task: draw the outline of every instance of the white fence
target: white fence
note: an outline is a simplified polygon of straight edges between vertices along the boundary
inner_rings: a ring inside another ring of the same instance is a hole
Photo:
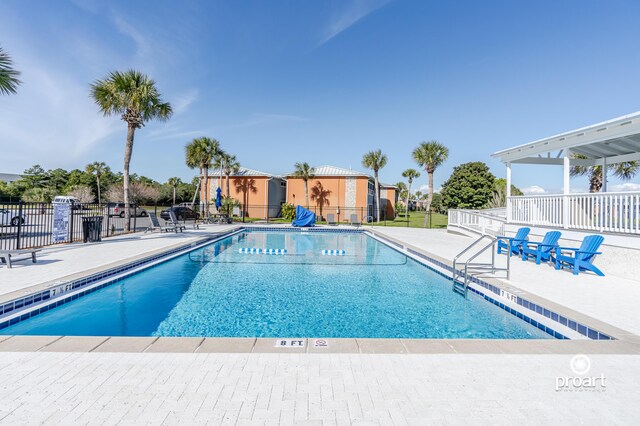
[[[507,212],[508,223],[533,225],[570,229],[631,234],[640,234],[640,192],[620,192],[614,193],[526,196],[509,197]]]
[[[453,209],[448,211],[448,225],[458,227],[483,234],[504,235],[504,225],[506,221],[504,215],[505,209],[477,210],[463,210]]]

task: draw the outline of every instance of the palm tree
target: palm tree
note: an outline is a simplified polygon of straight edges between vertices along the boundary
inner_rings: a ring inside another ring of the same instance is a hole
[[[194,139],[185,146],[186,162],[187,166],[194,168],[199,168],[201,177],[203,191],[205,195],[204,200],[204,208],[205,214],[209,214],[209,202],[210,198],[209,194],[208,171],[212,164],[212,162],[221,152],[218,141],[212,138],[206,137],[200,137]]]
[[[165,121],[171,117],[173,111],[170,104],[163,101],[154,81],[146,75],[136,70],[129,70],[124,72],[113,71],[104,79],[95,81],[91,86],[91,95],[105,116],[109,116],[113,114],[121,114],[122,120],[126,122],[128,127],[124,157],[124,168],[123,179],[125,211],[125,219],[124,228],[127,233],[130,229],[129,188],[130,182],[129,169],[133,147],[135,131],[143,126],[147,122],[154,119]]]
[[[374,170],[374,175],[375,189],[377,210],[376,215],[376,219],[379,224],[380,220],[380,213],[381,209],[378,173],[380,169],[384,167],[387,163],[387,156],[383,154],[379,148],[378,150],[368,152],[363,156],[362,163],[363,167]]]
[[[95,174],[96,177],[97,189],[98,204],[101,204],[101,195],[100,178],[104,173],[108,173],[110,171],[108,166],[103,162],[94,162],[87,165],[86,168],[86,172],[91,174]]]
[[[235,155],[230,155],[225,153],[221,155],[222,161],[222,166],[226,180],[226,196],[230,198],[230,178],[231,174],[234,174],[238,172],[240,168],[240,164],[237,160]]]
[[[294,163],[295,170],[293,174],[294,177],[301,178],[304,182],[306,208],[309,209],[308,181],[309,179],[313,179],[315,176],[315,169],[308,164],[309,163],[303,162],[305,163]]]
[[[218,186],[222,192],[222,186],[224,171],[224,166],[225,162],[224,157],[226,156],[226,152],[225,152],[221,150],[220,151],[219,155],[214,158],[214,162],[212,164],[213,167],[219,171],[219,181]]]
[[[407,203],[407,210],[405,214],[405,218],[409,217],[408,216],[409,204],[409,199],[411,192],[411,188],[413,180],[418,178],[420,177],[420,173],[416,170],[411,168],[405,170],[402,174],[403,177],[407,178],[408,182],[407,199],[406,197]]]
[[[167,184],[171,187],[173,192],[172,205],[175,205],[176,199],[176,192],[177,186],[181,184],[182,182],[180,178],[178,177],[172,177],[168,179]]]
[[[325,205],[330,206],[330,201],[328,197],[331,195],[332,191],[324,188],[321,182],[317,181],[315,186],[312,187],[312,192],[311,199],[316,202],[319,207],[319,212],[320,220],[323,220],[323,208]]]
[[[426,212],[424,220],[423,227],[426,227],[432,200],[433,198],[433,175],[436,169],[446,161],[449,151],[445,146],[434,140],[427,142],[422,142],[413,152],[413,157],[417,164],[424,168],[428,175],[428,193],[426,205]]]
[[[603,185],[603,173],[602,166],[572,166],[570,172],[571,176],[580,176],[587,175],[589,180],[589,193],[599,193]],[[624,181],[632,180],[640,171],[640,162],[636,161],[631,161],[608,165],[607,169],[613,171],[613,175]],[[585,156],[580,154],[573,154],[572,157],[576,159],[589,159]]]
[[[21,81],[17,78],[20,74],[20,72],[13,69],[13,62],[9,55],[0,47],[0,94],[7,95],[17,93],[17,86],[21,84]]]
[[[192,169],[198,168],[198,176],[193,180],[197,179],[197,182],[193,197],[192,204],[192,208],[195,204],[195,201],[202,183],[202,166],[200,160],[200,155],[198,151],[198,147],[193,143],[188,143],[185,147],[185,162],[188,167]]]

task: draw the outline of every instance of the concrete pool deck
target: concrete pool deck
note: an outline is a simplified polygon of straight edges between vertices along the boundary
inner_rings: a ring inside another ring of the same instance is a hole
[[[493,424],[516,420],[525,423],[636,423],[640,417],[638,382],[640,378],[640,341],[636,340],[640,327],[632,312],[616,313],[616,306],[629,309],[638,298],[632,281],[619,281],[605,266],[606,280],[599,281],[582,274],[578,277],[543,266],[530,265],[514,258],[510,285],[628,333],[623,341],[556,340],[518,341],[375,339],[329,339],[329,348],[317,348],[306,338],[304,348],[275,348],[275,339],[143,338],[48,336],[0,336],[0,423],[38,424],[42,423],[107,424],[126,423],[175,424],[425,424]],[[113,237],[96,244],[59,246],[43,250],[37,264],[19,263],[12,269],[0,266],[0,291],[4,297],[63,278],[196,241],[208,235],[232,230],[233,226],[212,226],[179,234],[154,234]],[[375,231],[445,259],[450,259],[471,239],[438,231],[375,227]],[[558,388],[558,380],[603,376],[607,386],[580,389]],[[588,372],[575,373],[571,363],[575,354],[587,354],[591,367]],[[623,299],[606,293],[621,291]]]

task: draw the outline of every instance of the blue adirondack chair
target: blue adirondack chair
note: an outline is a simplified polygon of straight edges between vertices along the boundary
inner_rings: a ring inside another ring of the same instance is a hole
[[[535,258],[536,264],[540,264],[542,261],[547,262],[550,258],[554,248],[556,248],[562,232],[556,231],[551,231],[546,233],[542,241],[543,242],[525,242],[522,246],[522,261],[526,260],[530,257]]]
[[[555,251],[557,253],[551,257],[555,260],[555,269],[565,268],[565,266],[573,268],[573,274],[577,276],[580,271],[589,271],[593,272],[599,276],[605,276],[593,263],[596,256],[602,253],[597,251],[604,239],[602,235],[591,235],[584,238],[580,248],[573,248],[557,247]],[[569,255],[563,254],[563,250],[573,252],[573,255]]]
[[[499,255],[503,249],[507,251],[510,257],[513,254],[519,255],[524,242],[527,242],[527,237],[531,229],[527,227],[523,227],[518,230],[516,234],[513,238],[508,238],[507,243],[502,239],[498,241],[498,247],[497,251]]]

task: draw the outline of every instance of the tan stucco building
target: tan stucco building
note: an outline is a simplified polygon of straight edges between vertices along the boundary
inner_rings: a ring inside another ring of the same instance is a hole
[[[309,209],[315,212],[317,216],[325,218],[331,213],[337,221],[349,221],[350,215],[355,214],[361,220],[375,217],[374,179],[365,173],[333,166],[319,166],[314,168],[314,177],[308,181]],[[304,181],[291,173],[286,176],[287,180],[287,192],[286,199],[289,204],[306,206]],[[381,203],[388,218],[394,218],[395,196],[395,187],[386,185],[384,190],[381,184]]]
[[[286,186],[286,180],[282,177],[252,169],[241,167],[238,172],[229,177],[228,187],[230,196],[240,202],[240,215],[250,218],[258,218],[262,219],[280,217],[281,205],[285,202]],[[225,176],[220,180],[219,171],[213,170],[209,178],[209,199],[214,201],[217,188],[221,187],[223,195],[227,195],[227,180]],[[202,196],[204,196],[204,190],[202,190]],[[215,200],[212,204],[215,205]]]

